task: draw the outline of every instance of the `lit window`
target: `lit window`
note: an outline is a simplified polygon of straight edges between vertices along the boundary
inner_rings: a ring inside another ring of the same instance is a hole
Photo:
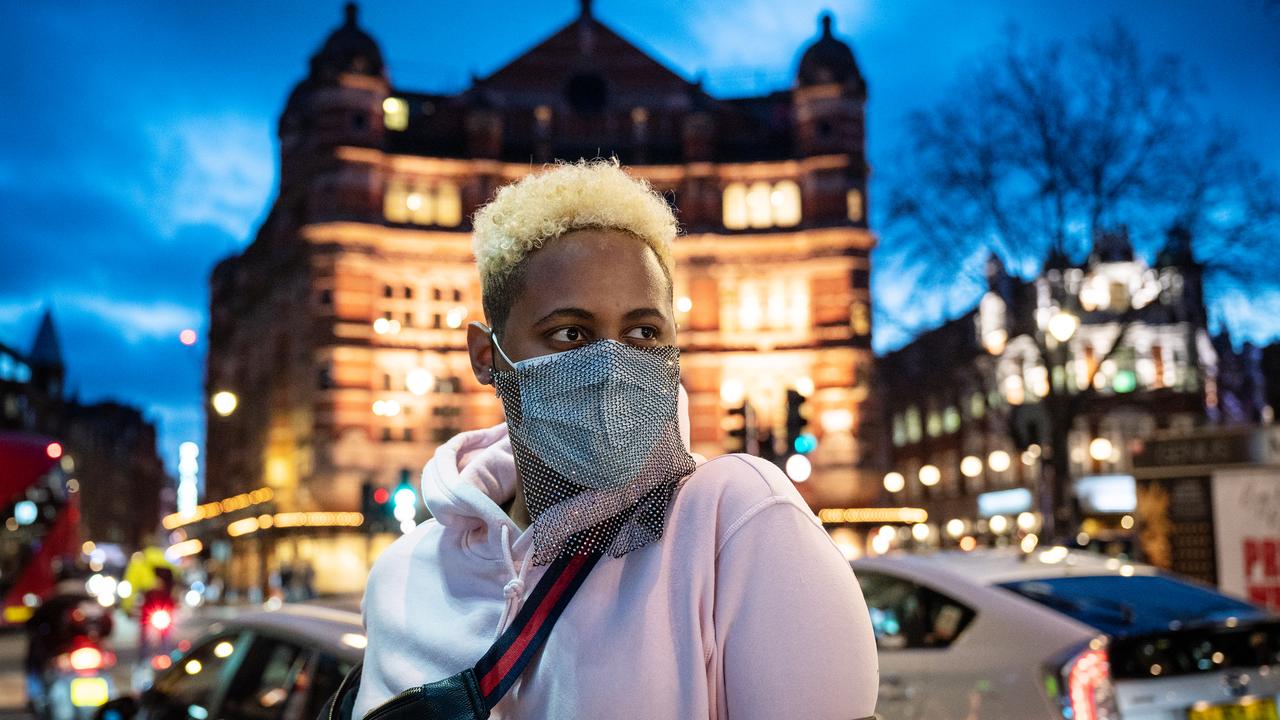
[[[921,437],[921,420],[919,410],[915,407],[910,407],[906,413],[906,429],[908,442],[918,442]]]
[[[894,414],[892,422],[892,436],[894,446],[901,446],[905,444],[907,440],[906,435],[906,428],[904,419],[901,414]]]
[[[759,181],[752,184],[746,193],[748,222],[752,228],[767,228],[773,225],[773,215],[771,197],[771,187],[769,183],[763,181]]]
[[[398,131],[402,131],[406,129],[408,125],[408,105],[406,101],[401,98],[395,97],[388,97],[383,101],[384,123],[385,127],[389,130]]]
[[[746,187],[740,183],[731,183],[725,189],[723,195],[723,221],[726,228],[731,230],[744,229],[748,224],[746,205]]]
[[[420,225],[427,225],[432,224],[434,217],[434,205],[432,195],[427,188],[420,186],[407,195],[406,203],[411,215],[412,223]]]
[[[926,433],[931,437],[935,437],[941,434],[942,430],[942,422],[941,415],[936,411],[930,411],[927,416],[926,423]]]
[[[388,184],[384,198],[384,216],[388,221],[400,223],[409,222],[410,214],[407,201],[408,193],[406,186],[401,182],[393,181]]]
[[[953,406],[949,406],[944,410],[942,423],[944,432],[949,433],[954,433],[960,428],[961,422],[960,414],[957,408]]]
[[[862,336],[869,335],[871,330],[871,325],[870,310],[868,304],[864,302],[858,301],[851,305],[851,325],[853,332],[857,335]]]
[[[801,193],[798,184],[790,180],[784,180],[774,185],[771,195],[774,221],[778,227],[791,227],[797,225],[801,219]]]
[[[847,214],[849,220],[856,223],[862,222],[864,218],[863,199],[861,191],[857,189],[851,189],[846,192]]]
[[[437,187],[436,204],[436,221],[440,226],[454,227],[460,224],[462,217],[461,200],[458,186],[451,182],[443,182]]]
[[[982,392],[974,392],[970,397],[970,413],[973,418],[983,418],[985,411],[985,398]]]

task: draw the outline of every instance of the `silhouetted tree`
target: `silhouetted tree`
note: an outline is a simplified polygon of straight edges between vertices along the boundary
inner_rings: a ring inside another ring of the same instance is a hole
[[[990,253],[1018,274],[1084,257],[1099,233],[1127,226],[1140,251],[1150,253],[1172,227],[1189,237],[1209,294],[1274,286],[1280,275],[1280,184],[1242,150],[1235,132],[1206,112],[1206,95],[1186,66],[1175,57],[1146,58],[1131,35],[1117,23],[1074,43],[1031,44],[1012,29],[1006,41],[962,72],[953,89],[936,105],[909,114],[907,147],[895,155],[886,172],[887,217],[882,229],[883,244],[906,258],[906,273],[925,292],[946,289],[963,276],[980,277]],[[1068,464],[1065,443],[1073,419],[1094,390],[1092,376],[1079,393],[1056,390],[1043,400],[1049,419],[1049,458],[1056,509],[1063,507]],[[1115,317],[1121,331],[1103,361],[1124,344],[1126,332],[1139,315],[1135,307]],[[1046,367],[1061,361],[1042,332],[1036,343]],[[1060,514],[1060,525],[1073,520]]]

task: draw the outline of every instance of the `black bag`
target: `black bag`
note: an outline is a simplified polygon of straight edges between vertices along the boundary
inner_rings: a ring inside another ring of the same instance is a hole
[[[512,623],[480,660],[472,667],[445,679],[408,689],[369,712],[363,720],[486,720],[491,710],[510,688],[546,640],[553,626],[600,557],[599,554],[563,555],[549,567]],[[352,713],[361,678],[362,663],[356,665],[341,682],[337,690],[321,710],[318,720],[352,720]]]

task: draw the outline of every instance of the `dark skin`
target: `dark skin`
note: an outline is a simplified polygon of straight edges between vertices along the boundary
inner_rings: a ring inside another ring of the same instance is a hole
[[[514,361],[565,351],[605,338],[632,345],[646,347],[674,345],[677,340],[672,288],[655,253],[642,239],[623,231],[604,229],[583,229],[570,232],[551,240],[525,258],[524,285],[513,303],[499,341],[507,356]],[[473,373],[481,384],[492,384],[492,369],[512,370],[495,348],[485,327],[476,322],[468,326],[467,341]],[[521,482],[517,484],[516,496],[504,509],[521,530],[531,524]]]

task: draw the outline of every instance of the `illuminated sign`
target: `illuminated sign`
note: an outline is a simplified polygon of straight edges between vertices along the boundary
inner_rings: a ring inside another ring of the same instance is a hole
[[[988,518],[997,515],[1012,515],[1031,510],[1033,501],[1031,491],[1025,488],[1015,488],[1011,489],[989,492],[978,495],[978,513],[980,517]]]
[[[1096,475],[1079,478],[1075,484],[1075,493],[1079,500],[1083,510],[1088,513],[1129,513],[1135,511],[1137,503],[1136,488],[1134,477],[1129,475]]]

